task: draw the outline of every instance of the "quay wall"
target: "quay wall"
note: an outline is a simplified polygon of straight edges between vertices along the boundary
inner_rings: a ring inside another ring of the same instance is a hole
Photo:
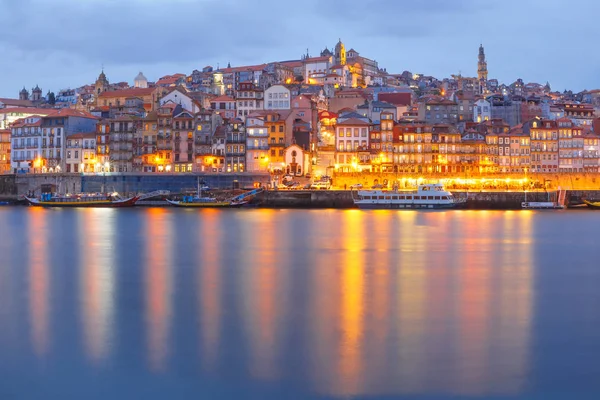
[[[309,191],[275,191],[261,192],[251,203],[259,207],[276,208],[355,208],[350,190]],[[536,202],[557,201],[557,192],[525,192],[521,191],[511,192],[485,192],[453,192],[456,196],[467,197],[466,209],[521,209],[521,203],[525,201]],[[582,197],[600,200],[600,190],[595,191],[567,191],[566,199],[567,205],[580,205]]]
[[[31,191],[38,195],[45,185],[50,185],[62,192],[76,193],[81,192],[102,192],[115,191],[126,194],[150,192],[156,190],[167,190],[177,193],[188,190],[196,190],[199,179],[211,188],[220,189],[230,189],[237,185],[241,188],[251,188],[258,184],[266,186],[269,182],[269,174],[253,174],[249,173],[229,174],[170,174],[114,173],[87,175],[62,173],[64,174],[20,174],[0,175],[0,198],[15,199]]]

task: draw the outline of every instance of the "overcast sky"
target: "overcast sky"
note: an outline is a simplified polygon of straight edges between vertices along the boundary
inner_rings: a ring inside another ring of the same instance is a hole
[[[294,3],[280,0],[0,0],[0,97],[16,97],[23,85],[30,89],[38,83],[44,93],[94,82],[103,66],[110,82],[131,81],[141,70],[151,82],[164,75],[181,72],[188,74],[207,65],[224,66],[230,61],[233,66],[299,58],[307,50],[314,56],[327,46],[332,49],[339,37],[350,48],[378,61],[389,72],[400,73],[405,70],[431,75],[441,78],[460,72],[465,76],[475,76],[479,42],[484,43],[490,77],[509,84],[519,77],[528,82],[550,83],[554,90],[572,89],[576,91],[600,87],[600,52],[595,50],[598,39],[596,20],[600,10],[600,0],[581,0],[574,2],[559,0],[306,0]]]

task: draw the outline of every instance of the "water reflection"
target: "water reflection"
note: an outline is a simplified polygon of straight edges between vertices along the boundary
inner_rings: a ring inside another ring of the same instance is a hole
[[[400,241],[400,248],[395,275],[395,284],[397,292],[397,313],[395,317],[397,333],[397,357],[392,364],[397,365],[396,379],[398,387],[404,392],[420,392],[428,385],[426,381],[427,355],[427,339],[425,335],[427,328],[426,310],[428,296],[433,294],[428,289],[427,284],[430,274],[435,272],[436,267],[426,257],[430,256],[430,251],[427,247],[428,237],[426,228],[419,223],[425,217],[414,211],[405,211],[389,217],[395,217],[399,228],[398,240]]]
[[[345,211],[341,213],[339,227],[324,226],[312,245],[326,249],[319,258],[319,267],[312,268],[315,297],[310,303],[314,327],[311,331],[314,367],[313,382],[320,392],[331,395],[452,393],[458,395],[506,394],[521,391],[523,382],[516,378],[527,371],[533,283],[530,215],[518,213],[467,213],[461,214],[406,212],[374,212]],[[512,239],[509,245],[503,242],[506,235]]]
[[[204,369],[214,369],[217,361],[219,342],[221,331],[221,291],[223,283],[221,277],[223,265],[221,252],[223,247],[222,238],[222,230],[220,226],[219,210],[203,210],[202,223],[196,239],[199,243],[197,250],[197,265],[199,269],[198,278],[198,297],[200,313],[201,348],[201,359]]]
[[[114,315],[115,283],[114,236],[115,232],[114,223],[116,210],[110,209],[88,209],[79,211],[79,248],[80,260],[79,265],[82,271],[80,278],[80,295],[82,299],[82,315],[85,349],[92,362],[97,363],[106,360],[109,353],[109,345],[112,341],[112,331]]]
[[[102,373],[117,374],[132,370],[153,385],[176,373],[192,388],[223,382],[245,388],[282,386],[324,396],[401,396],[416,395],[495,396],[523,394],[534,367],[531,351],[534,310],[536,228],[534,212],[402,212],[241,210],[237,211],[204,210],[192,213],[165,209],[53,211],[28,208],[25,227],[21,227],[27,240],[22,257],[23,272],[14,267],[11,293],[19,293],[18,281],[26,285],[28,311],[21,326],[31,326],[30,342],[35,354],[59,363],[59,353],[83,369],[109,365]],[[67,349],[57,337],[72,328],[67,314],[71,303],[80,316],[84,347],[80,366],[74,353],[82,349]],[[55,226],[65,227],[64,214],[77,212],[79,234],[49,240]],[[79,268],[50,269],[58,251],[77,253]],[[75,289],[75,293],[61,293],[61,307],[50,305],[60,288]],[[17,350],[0,342],[0,349],[18,359]],[[60,383],[81,377],[74,367]],[[51,271],[66,282],[63,286],[52,285]],[[117,287],[132,289],[127,295],[116,296]],[[116,233],[118,227],[136,226],[125,234]],[[137,358],[137,342],[145,354]],[[201,371],[190,371],[199,360]],[[174,293],[174,273],[179,284]],[[53,306],[56,323],[50,321]]]
[[[172,245],[171,216],[168,210],[160,208],[148,209],[144,238],[146,251],[145,256],[145,292],[146,328],[149,366],[153,371],[161,371],[165,369],[170,337],[169,337],[171,310],[171,265]]]
[[[364,291],[364,262],[365,248],[364,244],[363,215],[358,209],[346,212],[341,228],[344,233],[342,237],[342,258],[339,265],[341,270],[340,287],[341,301],[339,315],[341,336],[338,343],[337,370],[337,381],[333,383],[334,391],[344,395],[349,395],[361,392],[363,373],[363,347],[365,300]]]
[[[277,293],[285,293],[282,287],[285,283],[280,272],[285,266],[285,261],[278,256],[286,245],[283,239],[286,228],[276,221],[278,211],[266,210],[260,216],[259,224],[250,224],[250,229],[246,231],[245,240],[246,244],[248,265],[253,266],[252,270],[242,271],[243,285],[242,307],[245,313],[244,324],[247,330],[250,358],[248,368],[253,376],[260,379],[275,379],[279,374],[277,362],[277,356],[281,345],[280,338],[282,306],[285,300],[279,297]],[[261,234],[257,234],[254,230],[255,226],[260,226]]]
[[[29,274],[28,279],[29,313],[31,329],[31,337],[34,351],[39,357],[47,354],[50,341],[49,334],[50,304],[50,278],[48,260],[48,242],[51,233],[48,222],[48,211],[43,209],[37,209],[33,208],[28,216],[29,244],[29,248],[27,253],[29,258],[28,265]]]

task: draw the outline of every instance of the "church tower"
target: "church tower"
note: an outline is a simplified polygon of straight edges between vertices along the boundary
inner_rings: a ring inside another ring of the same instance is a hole
[[[335,47],[335,58],[336,64],[342,65],[346,65],[346,53],[344,44],[340,41],[342,40],[340,38],[339,40]]]
[[[29,100],[29,92],[23,86],[23,88],[19,93],[19,100]]]
[[[487,63],[485,59],[485,55],[484,48],[482,44],[480,44],[478,58],[478,78],[480,85],[480,93],[483,93],[487,87],[488,76]]]
[[[42,90],[37,84],[36,87],[32,89],[32,100],[33,102],[37,102],[41,101],[42,97]]]
[[[95,83],[95,87],[96,95],[98,95],[108,90],[109,86],[109,82],[105,75],[103,69],[102,71]]]

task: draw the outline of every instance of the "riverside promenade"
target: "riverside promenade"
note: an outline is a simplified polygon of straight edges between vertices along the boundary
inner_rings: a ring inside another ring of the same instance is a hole
[[[116,191],[123,194],[130,193],[146,193],[158,190],[168,190],[174,195],[195,190],[199,181],[213,189],[214,195],[226,194],[233,189],[238,190],[248,189],[258,186],[269,187],[270,176],[266,174],[143,174],[136,173],[121,174],[114,173],[103,175],[55,174],[0,175],[0,201],[6,201],[20,203],[23,194],[32,191],[36,192],[61,190],[73,193],[84,192]],[[600,185],[596,186],[591,178],[566,176],[561,180],[545,178],[547,188],[530,190],[514,189],[516,178],[512,179],[513,185],[504,189],[466,188],[464,179],[461,186],[455,182],[448,189],[459,196],[467,197],[466,209],[520,209],[522,201],[557,201],[556,182],[564,183],[562,189],[566,191],[565,204],[572,207],[582,205],[582,198],[596,200],[600,199]],[[256,207],[275,208],[355,208],[350,190],[341,190],[344,186],[349,187],[351,182],[360,181],[357,176],[334,176],[334,190],[268,190],[255,197],[252,203]],[[578,182],[582,187],[584,182],[589,189],[569,189],[568,182]],[[365,186],[382,175],[377,175],[368,179],[362,176]],[[150,204],[160,205],[160,201]],[[340,189],[340,182],[345,182]]]

